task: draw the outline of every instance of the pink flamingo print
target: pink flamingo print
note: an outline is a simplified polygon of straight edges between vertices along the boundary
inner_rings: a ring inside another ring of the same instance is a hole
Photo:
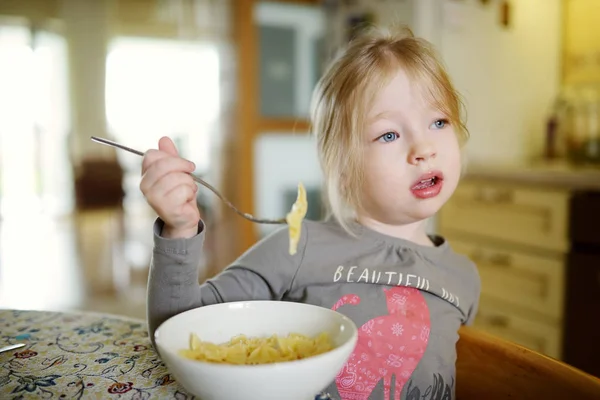
[[[388,311],[388,315],[381,316],[370,320],[360,327],[358,342],[348,361],[336,377],[336,384],[342,400],[367,400],[375,386],[383,378],[385,399],[389,399],[392,390],[392,400],[399,398],[402,389],[416,368],[427,347],[430,330],[430,321],[429,310],[424,298],[418,289],[407,287],[394,287],[390,289],[384,289]],[[331,309],[335,310],[346,304],[357,305],[362,300],[355,294],[344,295]],[[391,375],[395,375],[395,388],[391,387]]]

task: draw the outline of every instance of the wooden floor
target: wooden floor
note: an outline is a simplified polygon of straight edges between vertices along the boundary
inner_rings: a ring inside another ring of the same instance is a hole
[[[145,318],[145,302],[148,267],[152,246],[152,224],[155,217],[149,208],[141,206],[134,211],[102,210],[85,212],[64,217],[50,217],[41,212],[32,214],[3,217],[0,221],[0,308],[59,310],[89,310]]]

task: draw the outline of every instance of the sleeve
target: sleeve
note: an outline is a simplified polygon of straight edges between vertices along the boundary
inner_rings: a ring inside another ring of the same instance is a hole
[[[154,225],[154,246],[148,282],[147,315],[150,339],[154,345],[154,331],[168,318],[190,309],[218,303],[246,300],[281,300],[289,289],[303,258],[307,241],[306,234],[299,244],[297,253],[293,256],[289,255],[289,249],[287,227],[276,231],[260,241],[248,250],[239,258],[216,276],[200,284],[200,280],[206,273],[200,264],[202,256],[204,238],[206,233],[203,222],[199,223],[197,236],[187,239],[169,239],[161,237],[163,222],[158,219]]]
[[[481,293],[481,285],[480,276],[477,267],[473,262],[472,264],[473,272],[473,282],[471,286],[473,293],[473,301],[469,310],[469,312],[466,322],[465,320],[465,325],[472,326],[475,319],[477,315],[479,304],[480,297]]]

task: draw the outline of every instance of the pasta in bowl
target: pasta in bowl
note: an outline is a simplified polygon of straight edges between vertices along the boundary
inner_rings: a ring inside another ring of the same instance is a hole
[[[249,301],[217,304],[186,311],[165,321],[155,332],[155,343],[161,358],[177,381],[190,393],[204,400],[226,400],[230,399],[259,400],[267,399],[314,400],[316,394],[332,382],[351,354],[357,342],[357,327],[350,319],[335,311],[322,307],[299,303],[279,301]]]
[[[190,334],[190,348],[180,350],[180,354],[185,357],[194,360],[218,363],[242,365],[256,365],[303,359],[330,351],[333,347],[330,336],[324,332],[313,338],[300,334],[294,333],[284,336],[273,335],[269,337],[255,337],[249,338],[244,335],[237,336],[225,343],[217,344],[203,341],[194,333]]]

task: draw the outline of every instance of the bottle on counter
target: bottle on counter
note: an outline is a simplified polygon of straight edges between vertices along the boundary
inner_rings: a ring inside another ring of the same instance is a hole
[[[600,165],[600,123],[599,118],[600,106],[598,89],[591,86],[586,86],[579,89],[572,102],[569,118],[570,121],[568,130],[567,151],[568,158],[571,163],[579,165]]]
[[[560,94],[554,102],[549,114],[546,124],[545,138],[544,143],[544,153],[543,155],[545,160],[553,160],[563,157],[565,152],[564,145],[565,139],[568,108],[568,103],[564,95]]]
[[[587,113],[587,138],[584,149],[586,161],[589,163],[600,165],[600,147],[599,114],[600,110],[599,94],[597,90],[594,90],[590,95],[586,103]]]

